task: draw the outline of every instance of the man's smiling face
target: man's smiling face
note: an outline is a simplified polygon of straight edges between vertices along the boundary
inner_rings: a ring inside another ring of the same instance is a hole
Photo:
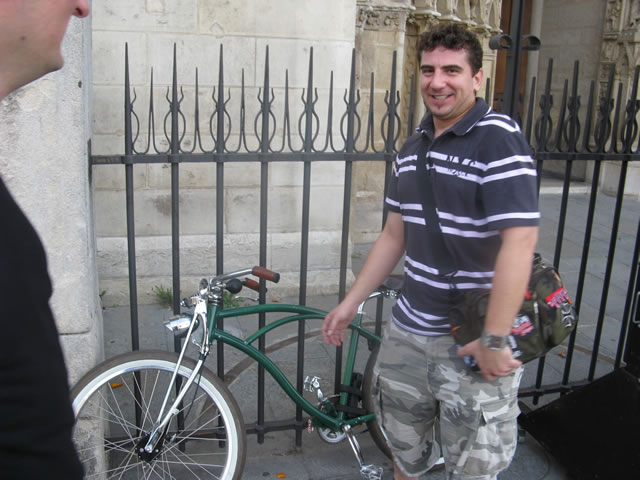
[[[483,74],[481,69],[474,73],[469,62],[467,53],[464,49],[458,50],[451,50],[440,46],[430,51],[423,51],[420,64],[421,76],[420,86],[423,99],[426,106],[432,113],[437,135],[451,127],[459,120],[474,106],[476,95],[481,85]]]

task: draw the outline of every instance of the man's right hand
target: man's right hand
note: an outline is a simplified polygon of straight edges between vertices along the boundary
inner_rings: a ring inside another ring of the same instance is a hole
[[[345,331],[348,326],[355,317],[357,313],[357,305],[354,306],[344,301],[328,313],[323,322],[322,329],[323,340],[328,344],[338,346],[342,344],[345,338]]]

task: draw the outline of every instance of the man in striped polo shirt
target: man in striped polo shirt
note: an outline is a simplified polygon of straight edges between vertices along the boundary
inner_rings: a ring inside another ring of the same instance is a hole
[[[420,88],[428,112],[415,135],[409,137],[398,154],[386,201],[387,221],[353,287],[342,302],[327,316],[322,327],[326,343],[339,345],[359,303],[387,277],[403,255],[405,280],[402,295],[394,307],[374,371],[379,403],[378,422],[385,431],[394,457],[394,480],[413,479],[428,471],[443,455],[448,479],[492,479],[512,461],[517,439],[517,393],[522,373],[521,363],[514,358],[506,340],[523,299],[530,272],[539,219],[535,170],[530,148],[515,121],[492,110],[483,100],[475,97],[482,83],[482,48],[476,37],[459,24],[440,24],[421,36],[418,47],[421,76]],[[454,297],[450,293],[472,288],[491,289],[485,328],[480,338],[459,349],[449,332],[448,312]],[[422,188],[432,189],[437,222],[452,265],[443,265],[441,251],[434,246],[434,237],[423,200]],[[473,356],[480,372],[471,371],[463,358]]]

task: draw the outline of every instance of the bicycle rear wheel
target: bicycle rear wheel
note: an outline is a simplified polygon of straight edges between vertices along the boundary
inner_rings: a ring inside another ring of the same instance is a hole
[[[246,454],[246,434],[240,410],[234,398],[221,380],[205,368],[189,388],[180,408],[180,414],[172,419],[153,453],[143,455],[141,451],[152,426],[156,422],[178,358],[177,353],[141,351],[123,354],[99,365],[84,376],[72,390],[73,408],[76,419],[74,430],[74,441],[85,470],[85,478],[151,479],[162,478],[235,480],[241,477]],[[195,361],[184,357],[177,376],[177,385],[183,384],[194,369]],[[169,405],[176,395],[176,388],[172,387]]]
[[[373,369],[376,362],[380,346],[380,344],[376,344],[370,354],[365,369],[363,384],[363,396],[362,400],[364,408],[369,412],[375,412],[375,403],[376,401],[374,387]],[[374,442],[378,447],[388,458],[392,458],[391,451],[387,443],[386,437],[384,432],[379,425],[376,419],[367,423],[368,430]]]

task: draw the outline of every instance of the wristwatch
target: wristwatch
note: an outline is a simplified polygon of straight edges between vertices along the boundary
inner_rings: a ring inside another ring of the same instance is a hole
[[[492,350],[500,350],[504,349],[507,345],[508,336],[499,336],[490,334],[483,330],[480,339],[483,346]]]

